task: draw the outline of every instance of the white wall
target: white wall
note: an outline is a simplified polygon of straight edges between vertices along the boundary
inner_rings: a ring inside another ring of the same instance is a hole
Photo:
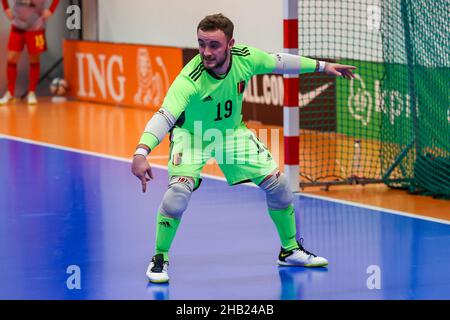
[[[255,46],[270,52],[280,52],[283,48],[283,0],[228,0],[224,1],[196,0],[99,0],[99,40],[104,41],[185,47],[196,47],[196,27],[199,21],[208,14],[221,12],[230,18],[235,24],[235,37],[237,42]],[[373,14],[370,8],[375,7],[381,8],[381,0],[299,0],[299,17],[300,53],[309,56],[336,58],[349,58],[373,61],[381,61],[381,38],[379,30],[370,26]]]
[[[184,47],[197,47],[196,32],[197,23],[205,16],[214,13],[222,13],[231,19],[236,27],[234,35],[237,43],[243,43],[273,52],[283,50],[283,0],[228,0],[224,1],[198,0],[126,0],[99,0],[99,40],[104,41]]]

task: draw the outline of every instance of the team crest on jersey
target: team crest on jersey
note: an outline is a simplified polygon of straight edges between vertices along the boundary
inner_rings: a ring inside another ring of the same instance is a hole
[[[237,90],[239,95],[242,94],[243,94],[246,85],[245,80],[243,80],[238,83],[237,84]]]

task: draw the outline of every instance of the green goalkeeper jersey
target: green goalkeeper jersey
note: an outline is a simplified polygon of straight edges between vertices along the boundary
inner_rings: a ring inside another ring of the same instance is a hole
[[[227,129],[236,129],[242,122],[242,107],[243,95],[247,82],[255,75],[275,72],[283,73],[284,69],[279,70],[279,63],[284,64],[279,54],[273,55],[253,47],[242,45],[236,45],[231,50],[231,56],[229,68],[224,75],[219,76],[204,67],[200,55],[195,56],[182,70],[172,84],[167,93],[162,106],[166,110],[177,119],[175,127],[185,129],[194,135],[197,127],[202,131],[213,129],[219,130],[226,134]],[[301,73],[316,72],[319,62],[310,58],[298,56],[298,66],[292,67],[297,72]],[[158,137],[150,132],[144,132],[139,143],[148,146],[151,150],[159,144]]]
[[[271,73],[276,67],[275,57],[261,50],[243,45],[236,45],[231,50],[231,58],[228,70],[223,76],[219,76],[204,68],[200,55],[195,56],[182,70],[169,89],[162,106],[178,119],[175,126],[183,128],[194,134],[194,122],[200,122],[203,130],[213,128],[223,131],[236,128],[242,123],[242,110],[243,94],[247,83],[252,76],[259,74]]]

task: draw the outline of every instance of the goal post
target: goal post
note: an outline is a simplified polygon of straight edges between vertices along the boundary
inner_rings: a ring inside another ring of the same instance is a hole
[[[299,79],[299,75],[284,75],[283,78],[284,87],[283,120],[284,152],[284,170],[292,191],[299,191],[299,99],[298,95]],[[284,52],[286,53],[298,55],[298,0],[284,0],[283,20],[283,27],[284,35],[283,40]]]

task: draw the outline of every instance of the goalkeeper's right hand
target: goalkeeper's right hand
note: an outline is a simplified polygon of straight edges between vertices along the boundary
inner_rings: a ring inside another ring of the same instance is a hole
[[[146,190],[147,182],[154,178],[152,172],[151,168],[145,156],[137,154],[133,156],[131,171],[141,182],[142,186],[142,190],[145,194]]]

